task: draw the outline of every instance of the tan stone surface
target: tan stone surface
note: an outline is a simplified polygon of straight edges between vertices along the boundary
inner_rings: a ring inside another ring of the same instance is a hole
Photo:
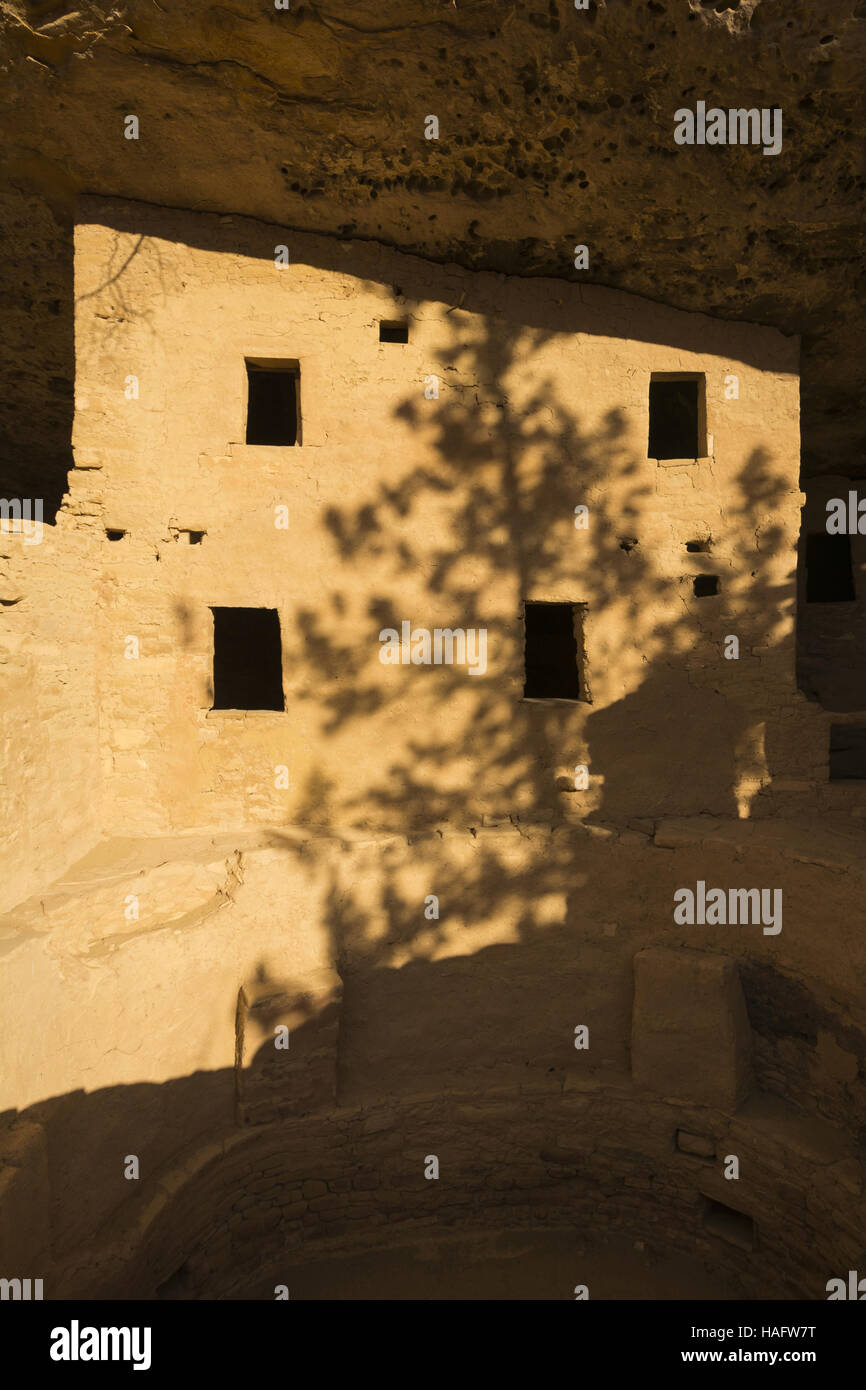
[[[751,1030],[743,994],[735,966],[730,960],[701,951],[686,952],[654,949],[638,953],[635,959],[635,989],[631,1054],[633,1075],[638,1084],[665,1096],[731,1110],[744,1102],[753,1086]]]
[[[593,792],[616,814],[747,808],[773,775],[822,777],[823,731],[793,687],[793,558],[798,517],[796,345],[767,330],[711,323],[593,288],[467,277],[369,246],[292,236],[289,269],[272,265],[279,229],[93,202],[82,204],[78,272],[76,459],[87,468],[71,478],[75,545],[98,546],[102,729],[107,825],[145,833],[207,825],[299,820],[401,826],[489,814],[507,815],[562,803],[557,777],[581,760],[592,764]],[[278,607],[283,635],[286,714],[208,712],[213,605]],[[587,673],[593,705],[555,709],[520,703],[523,599],[586,602]],[[706,371],[710,457],[664,470],[645,456],[650,371]],[[300,359],[303,445],[281,449],[244,445],[245,357]],[[420,625],[488,628],[488,672],[468,681],[465,670],[382,667],[378,631],[406,619]],[[408,346],[378,344],[378,319],[407,316],[412,326]],[[695,600],[690,577],[705,571],[721,576],[719,599]],[[173,526],[205,530],[201,546],[179,545]],[[740,661],[725,661],[722,641],[731,630],[741,639]],[[711,534],[711,555],[687,555],[686,540]],[[740,400],[724,401],[724,378],[737,370]],[[425,400],[424,382],[434,371],[441,381],[439,401]],[[577,503],[590,506],[590,531],[572,526]],[[123,659],[125,635],[139,636],[140,660]],[[122,383],[134,371],[141,398],[126,401]],[[274,789],[274,769],[290,768],[289,791]],[[289,508],[288,532],[272,525],[278,503]],[[128,532],[118,543],[101,540],[103,526]],[[640,545],[626,554],[619,538],[635,533]],[[416,754],[408,752],[416,729],[428,731]],[[467,740],[480,715],[484,736]]]

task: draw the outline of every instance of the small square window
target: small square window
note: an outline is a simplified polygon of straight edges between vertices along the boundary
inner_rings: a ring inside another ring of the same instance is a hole
[[[388,343],[407,344],[409,339],[409,325],[407,320],[391,321],[381,320],[379,324],[379,342]]]
[[[282,680],[282,659],[279,617],[277,610],[261,608],[232,608],[216,607],[212,610],[214,623],[213,680],[213,709],[285,710]]]
[[[525,673],[524,698],[542,699],[589,700],[581,668],[583,653],[583,631],[582,622],[585,606],[581,604],[526,601],[525,606]]]
[[[246,360],[248,388],[247,419],[245,440],[248,445],[292,446],[300,443],[300,365],[296,362],[269,363]]]
[[[649,430],[648,457],[656,459],[695,459],[704,455],[705,445],[704,376],[656,373],[652,375],[649,388]]]
[[[693,592],[696,597],[703,597],[714,596],[718,594],[720,589],[719,578],[715,575],[706,574],[693,577]]]

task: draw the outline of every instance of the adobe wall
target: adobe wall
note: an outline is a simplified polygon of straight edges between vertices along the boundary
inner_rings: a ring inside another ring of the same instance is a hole
[[[133,833],[260,822],[416,826],[575,807],[574,766],[588,764],[592,782],[580,805],[613,816],[709,811],[744,815],[773,778],[812,788],[826,776],[826,729],[794,686],[795,543],[799,524],[797,344],[772,330],[717,322],[594,287],[464,273],[361,243],[304,236],[253,223],[84,199],[76,235],[77,395],[71,499],[91,512],[88,532],[100,555],[97,605],[105,829]],[[275,606],[281,618],[286,713],[211,711],[212,606]],[[586,603],[585,643],[591,706],[522,702],[522,605],[525,598]],[[651,372],[706,372],[708,456],[672,465],[647,459],[648,383]],[[302,445],[284,448],[245,445],[245,356],[301,361]],[[488,628],[487,673],[470,677],[465,667],[383,667],[378,632],[405,620],[426,627]],[[411,325],[408,345],[379,344],[377,321],[407,316]],[[707,571],[720,576],[720,596],[695,599],[692,578]],[[713,538],[709,555],[685,552],[693,538]],[[289,244],[291,266],[274,266],[274,246]],[[574,529],[576,505],[589,506],[589,530]],[[728,634],[740,639],[739,661],[723,658]],[[275,528],[275,505],[288,506],[289,530]],[[200,546],[184,544],[184,529],[207,532]],[[140,658],[125,659],[127,636],[139,638]],[[124,383],[137,376],[139,399],[125,399]],[[439,399],[424,398],[431,374],[439,378]],[[287,767],[290,788],[275,787],[276,768]],[[724,398],[729,376],[737,377],[738,399]],[[127,532],[119,542],[104,540],[105,527]]]
[[[0,531],[0,662],[4,697],[0,701],[0,819],[3,829],[0,911],[7,910],[61,874],[100,837],[102,825],[98,682],[99,652],[95,573],[98,552],[84,536],[73,532],[78,519],[68,512],[54,527],[46,524],[29,532]]]

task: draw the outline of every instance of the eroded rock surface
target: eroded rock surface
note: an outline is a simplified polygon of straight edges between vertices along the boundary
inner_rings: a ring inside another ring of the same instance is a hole
[[[293,1],[288,12],[250,0],[84,4],[73,12],[45,3],[4,4],[1,11],[4,145],[10,163],[2,205],[0,287],[8,309],[2,356],[3,493],[60,497],[65,482],[73,406],[72,215],[74,194],[83,190],[175,206],[245,214],[292,227],[370,238],[473,268],[589,279],[690,309],[766,323],[803,336],[803,458],[806,477],[829,469],[862,478],[862,210],[864,175],[861,138],[866,8],[859,0],[826,0],[818,9],[796,0],[614,0],[577,12],[569,0],[425,0]],[[676,147],[673,112],[698,100],[726,107],[781,107],[784,121],[783,153],[765,158],[758,147]],[[140,117],[140,140],[123,139],[123,121],[130,112]],[[590,270],[572,268],[574,244],[590,246]],[[428,113],[439,118],[440,139],[423,138]]]

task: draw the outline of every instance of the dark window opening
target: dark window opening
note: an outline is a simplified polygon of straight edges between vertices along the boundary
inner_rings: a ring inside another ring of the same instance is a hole
[[[127,534],[125,530],[120,529],[106,528],[106,536],[109,541],[115,542],[124,538]]]
[[[831,725],[829,748],[829,780],[866,780],[866,726],[850,725]]]
[[[282,662],[279,617],[277,610],[261,608],[213,608],[214,630],[213,689],[213,709],[285,710],[282,683]]]
[[[584,606],[569,603],[525,602],[525,698],[557,698],[577,701],[588,699],[579,664],[582,653],[582,633],[580,625]]]
[[[704,539],[696,539],[685,543],[685,548],[688,553],[705,553],[710,551],[711,545],[711,538]]]
[[[806,601],[810,603],[846,602],[854,601],[856,597],[853,578],[850,539],[849,535],[832,535],[825,533],[817,533],[806,536]]]
[[[187,536],[188,544],[192,545],[201,544],[205,535],[208,534],[205,531],[190,530],[180,533]]]
[[[379,341],[385,343],[397,343],[404,344],[409,342],[409,326],[407,320],[393,321],[381,320],[379,324]]]
[[[715,575],[700,575],[693,578],[693,592],[696,597],[716,596],[719,592],[719,578]]]
[[[246,443],[254,445],[289,446],[299,444],[300,404],[300,369],[297,364],[265,365],[248,361],[246,365],[248,381],[248,400],[246,434]]]
[[[699,389],[702,383],[697,379],[675,379],[655,377],[650,380],[649,397],[649,434],[648,457],[658,459],[692,459],[703,455],[699,437],[700,429],[701,398]]]
[[[755,1248],[755,1224],[751,1218],[736,1210],[712,1199],[705,1198],[704,1226],[708,1232],[744,1249],[751,1250]]]

